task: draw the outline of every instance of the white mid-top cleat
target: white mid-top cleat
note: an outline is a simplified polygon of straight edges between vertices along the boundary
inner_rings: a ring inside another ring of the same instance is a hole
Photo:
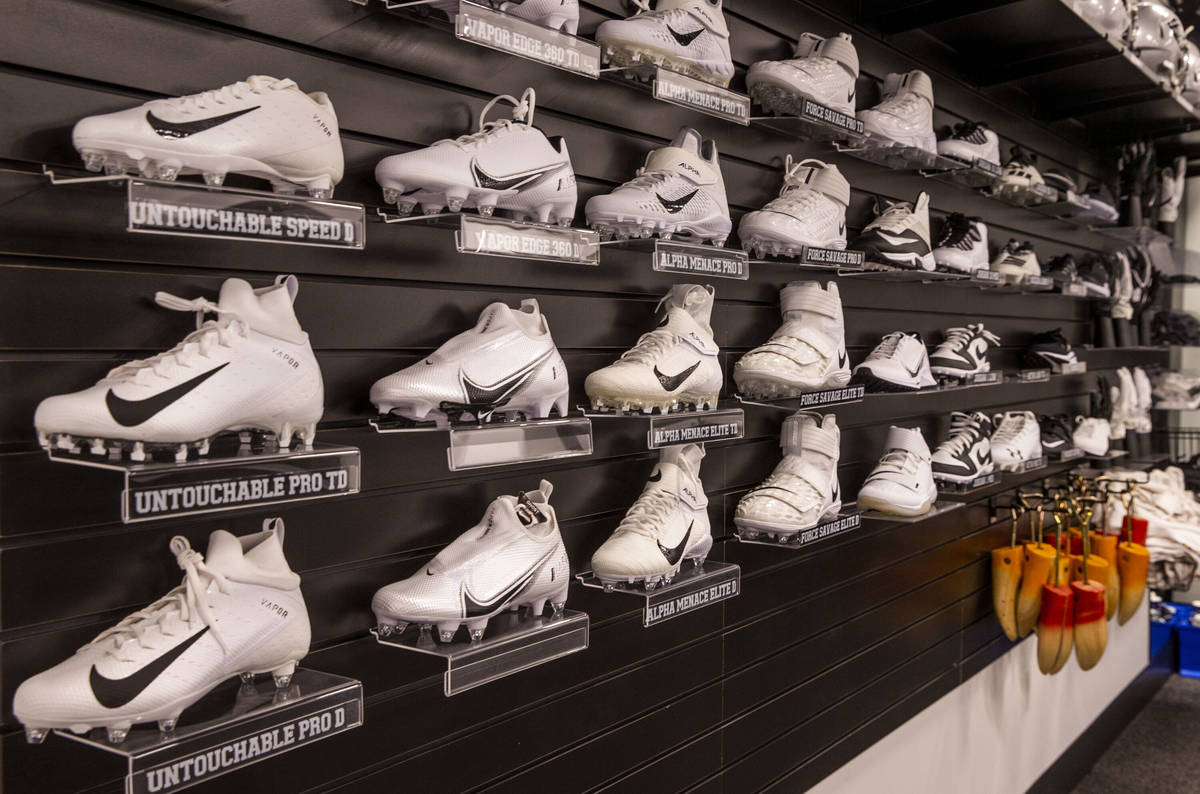
[[[600,45],[605,62],[614,67],[655,65],[721,86],[728,86],[734,72],[729,43],[729,31],[723,15],[721,0],[657,0],[651,10],[652,0],[632,0],[638,11],[634,16],[624,20],[609,20],[602,23],[596,31],[596,41]]]
[[[891,392],[912,391],[937,385],[931,372],[928,353],[921,336],[914,332],[897,331],[885,335],[864,361],[855,366],[850,382],[863,385],[868,392]]]
[[[577,33],[579,18],[579,7],[578,0],[493,0],[493,6],[508,14],[527,20],[543,27],[573,35]],[[454,10],[450,15],[452,19],[458,11],[458,5],[456,1]]]
[[[171,447],[178,461],[185,460],[191,447],[206,455],[212,438],[225,431],[255,430],[276,434],[280,448],[289,448],[295,434],[310,448],[323,410],[323,380],[308,337],[297,321],[292,305],[299,288],[294,276],[279,276],[274,286],[255,289],[239,277],[224,281],[217,304],[203,298],[185,300],[163,292],[155,293],[156,302],[167,309],[196,312],[199,327],[171,350],[116,367],[92,387],[78,392],[48,397],[39,404],[33,419],[41,445],[76,451],[87,445],[93,454],[105,454],[109,443],[129,449],[132,461],[146,461],[149,446]],[[201,323],[205,314],[216,314],[216,318]]]
[[[134,613],[102,633],[63,662],[23,682],[16,691],[12,708],[31,742],[40,742],[48,729],[68,729],[78,734],[103,726],[111,743],[123,742],[132,724],[157,722],[162,733],[171,734],[182,712],[227,678],[241,675],[244,681],[259,673],[272,672],[277,687],[287,689],[298,662],[308,653],[311,633],[308,614],[300,588],[300,577],[291,570],[283,554],[283,521],[267,518],[263,532],[237,537],[221,529],[211,533],[206,555],[200,555],[182,535],[171,539],[170,548],[184,574],[181,584],[154,603]]]
[[[452,642],[460,626],[466,624],[471,641],[481,640],[489,619],[504,611],[530,605],[534,617],[541,615],[548,601],[556,615],[561,613],[566,601],[570,577],[569,562],[553,507],[548,503],[553,486],[543,479],[538,490],[494,499],[479,523],[459,536],[412,576],[377,590],[371,604],[380,636],[402,633],[410,623],[420,624],[422,632],[436,627],[439,641]]]
[[[931,248],[928,205],[930,196],[922,191],[915,203],[885,201],[883,206],[875,206],[876,216],[850,244],[849,248],[863,252],[866,263],[896,268],[935,270],[936,264]]]
[[[940,237],[936,241],[932,254],[936,265],[948,270],[964,273],[970,273],[988,269],[989,259],[987,228],[980,218],[966,216],[960,213],[951,213],[944,221]]]
[[[1076,424],[1072,436],[1074,446],[1089,455],[1099,457],[1107,455],[1109,450],[1111,429],[1107,418],[1077,416],[1075,420]]]
[[[956,483],[968,483],[994,471],[990,439],[993,429],[992,419],[981,412],[968,413],[955,411],[951,415],[951,428],[949,436],[932,454],[932,474],[935,479]]]
[[[1029,241],[1021,242],[1011,238],[998,253],[991,265],[990,269],[1000,273],[1011,281],[1022,282],[1029,276],[1041,276],[1041,270],[1036,253]]]
[[[1040,426],[1035,415],[1030,411],[1009,411],[992,418],[996,429],[991,438],[991,454],[996,467],[1004,471],[1017,471],[1027,461],[1043,457]]]
[[[938,147],[933,127],[933,111],[934,103],[931,79],[920,69],[905,73],[892,73],[887,76],[883,89],[881,102],[874,107],[859,111],[858,119],[863,122],[865,131],[872,137],[883,139],[883,143],[908,148],[916,148],[935,155]]]
[[[763,483],[743,496],[736,507],[734,521],[743,534],[752,538],[761,533],[774,537],[788,537],[836,517],[842,507],[837,468],[840,457],[840,433],[835,416],[831,414],[820,416],[799,412],[784,421],[781,442],[785,456]]]
[[[714,295],[712,288],[678,283],[659,301],[658,308],[666,307],[666,315],[658,327],[640,337],[637,344],[612,364],[587,375],[585,389],[594,410],[660,412],[696,409],[702,410],[715,407],[723,379],[719,358],[719,349],[710,326]]]
[[[963,122],[955,125],[950,135],[937,143],[937,154],[971,164],[979,159],[1000,166],[1000,156],[998,136],[985,122]]]
[[[749,95],[764,108],[775,113],[799,116],[803,114],[804,100],[810,100],[853,117],[855,110],[856,83],[859,73],[859,59],[849,34],[841,33],[834,37],[824,38],[806,32],[801,35],[792,59],[779,61],[759,61],[750,66],[746,79]]]
[[[850,195],[850,186],[836,166],[812,158],[795,163],[789,153],[785,162],[783,185],[778,196],[759,210],[746,213],[739,222],[738,233],[744,249],[753,250],[759,258],[766,255],[801,256],[805,247],[844,249],[846,244],[846,230],[845,215]]]
[[[344,165],[337,118],[328,96],[324,92],[303,93],[292,80],[255,75],[221,88],[176,98],[153,100],[135,108],[81,119],[72,130],[73,143],[89,170],[117,174],[136,171],[146,178],[172,180],[182,174],[203,174],[206,184],[220,186],[229,172],[270,180],[276,192],[295,192],[299,186],[315,197],[329,198],[343,174]]]
[[[748,352],[736,362],[733,376],[740,392],[746,396],[762,399],[793,397],[805,392],[845,386],[850,378],[845,342],[843,311],[837,284],[831,281],[823,287],[816,281],[790,282],[780,293],[783,322],[767,342]]]
[[[930,451],[919,429],[909,429],[892,426],[887,437],[884,454],[863,485],[857,497],[858,508],[865,510],[871,509],[884,513],[905,516],[917,516],[928,512],[936,500],[937,490],[932,475]]]
[[[698,444],[664,447],[642,493],[630,508],[613,534],[596,550],[591,559],[592,570],[603,584],[640,583],[647,589],[669,583],[687,559],[700,566],[710,552],[713,542],[707,509],[708,503],[699,474],[704,448]]]
[[[724,245],[732,227],[716,144],[712,139],[704,139],[698,131],[686,127],[681,129],[669,146],[651,151],[634,178],[609,193],[590,197],[585,208],[587,223],[598,231],[603,239],[659,236],[665,239],[677,236],[712,242],[719,247]]]
[[[565,141],[560,136],[548,136],[533,124],[537,96],[531,87],[518,99],[508,95],[495,96],[481,111],[478,132],[438,141],[426,148],[384,158],[376,165],[375,178],[382,188],[385,203],[396,204],[401,214],[410,214],[419,203],[423,214],[436,214],[448,207],[451,212],[474,207],[481,215],[490,216],[497,209],[508,211],[515,218],[568,226],[573,219],[577,200],[576,180]],[[501,100],[514,106],[511,120],[484,121],[489,111]]]
[[[936,375],[961,379],[965,379],[976,374],[990,371],[990,361],[987,354],[990,349],[999,346],[1001,341],[998,336],[986,330],[981,322],[965,326],[947,329],[945,338],[938,346],[930,358],[930,369]]]
[[[435,421],[439,426],[465,417],[487,422],[498,412],[513,420],[519,412],[527,419],[548,418],[553,407],[562,418],[568,411],[569,384],[565,364],[554,343],[545,317],[540,311],[536,299],[524,299],[518,311],[498,301],[483,309],[475,326],[449,339],[427,358],[376,382],[370,390],[370,400],[382,414],[392,413],[416,421]]]

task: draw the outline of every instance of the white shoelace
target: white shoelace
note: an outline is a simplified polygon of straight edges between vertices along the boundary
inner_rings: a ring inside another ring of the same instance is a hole
[[[643,493],[630,509],[613,535],[631,533],[639,534],[652,538],[657,538],[657,533],[670,515],[679,505],[678,497],[663,490],[652,490]]]
[[[998,443],[1004,443],[1015,440],[1025,431],[1028,421],[1028,417],[1021,414],[1013,414],[1005,417],[993,436],[992,440],[993,444]]]
[[[942,345],[956,352],[960,351],[970,343],[977,333],[973,330],[965,327],[954,327],[946,330],[946,338]],[[992,345],[997,347],[1000,343],[999,337],[986,330],[982,330],[979,335]]]
[[[170,377],[176,368],[188,368],[196,356],[207,358],[215,346],[232,347],[236,339],[248,337],[249,325],[231,312],[221,309],[219,305],[203,298],[188,300],[163,292],[157,292],[154,300],[162,307],[177,311],[191,311],[196,313],[197,330],[188,335],[175,347],[146,359],[130,361],[111,370],[105,378],[112,380],[117,379],[135,378],[142,372],[151,372],[160,377]],[[218,319],[205,321],[204,316],[208,313],[218,314]]]
[[[294,85],[289,79],[269,82],[259,77],[253,77],[246,81],[239,81],[219,88],[166,100],[185,112],[208,109],[209,104],[223,105],[230,101],[239,101],[245,98],[247,93],[260,94],[264,88],[286,88]]]
[[[968,416],[953,418],[949,437],[943,444],[943,448],[955,456],[962,454],[979,439],[979,425],[978,421]]]
[[[869,358],[890,358],[895,355],[897,349],[900,342],[905,336],[904,332],[897,331],[886,335],[872,352]]]
[[[881,228],[888,232],[899,233],[906,229],[914,211],[912,205],[907,202],[896,202],[887,206],[885,210],[869,224],[868,228]]]
[[[630,361],[634,363],[649,364],[653,363],[675,345],[677,340],[675,333],[662,328],[643,334],[634,347],[622,354],[620,360]]]
[[[492,133],[511,127],[514,122],[532,125],[536,103],[536,94],[531,86],[525,90],[519,100],[511,95],[500,95],[495,97],[486,104],[480,113],[477,132],[445,140],[462,147],[483,141]],[[491,121],[485,121],[489,112],[501,100],[513,105],[512,119],[502,119]]]
[[[901,472],[915,475],[918,467],[917,456],[905,449],[892,449],[885,454],[875,471],[886,471]]]
[[[675,172],[659,170],[647,171],[643,166],[636,170],[634,178],[624,183],[623,187],[630,187],[651,188],[657,185],[664,183],[668,177]]]
[[[207,567],[201,554],[191,548],[186,537],[174,536],[170,542],[170,547],[185,575],[183,583],[149,606],[132,614],[113,627],[101,633],[87,647],[111,642],[115,645],[108,652],[121,661],[133,661],[132,644],[140,648],[154,648],[147,641],[147,635],[154,629],[165,638],[189,631],[197,620],[205,624],[224,651],[229,651],[217,627],[207,596],[209,584],[215,584],[220,593],[228,593],[229,584],[225,576]]]

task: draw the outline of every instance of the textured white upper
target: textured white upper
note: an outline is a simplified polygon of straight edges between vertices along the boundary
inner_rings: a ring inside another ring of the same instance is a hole
[[[969,162],[981,159],[1000,166],[999,138],[995,132],[983,125],[959,125],[951,136],[937,142],[937,150],[939,154]]]
[[[874,375],[894,383],[910,385],[914,387],[931,386],[935,384],[930,368],[928,352],[921,338],[917,334],[899,331],[886,334],[867,357],[854,368],[855,372],[864,369],[868,370]]]
[[[734,73],[729,44],[729,31],[723,15],[721,0],[659,0],[652,11],[649,7],[649,0],[633,0],[639,11],[634,16],[624,20],[609,20],[602,23],[596,31],[596,40],[602,46],[615,43],[627,43],[651,48],[676,57],[700,63],[713,72],[730,78]]]
[[[1073,432],[1073,445],[1088,454],[1100,456],[1108,453],[1111,429],[1108,419],[1103,418],[1078,416],[1076,420],[1076,426]]]
[[[170,547],[185,575],[180,586],[100,635],[64,661],[22,683],[14,698],[14,713],[27,726],[50,728],[108,725],[123,720],[142,722],[173,717],[218,683],[241,672],[266,672],[304,658],[309,648],[310,626],[298,576],[290,570],[282,551],[282,530],[277,518],[267,520],[272,529],[239,538],[221,529],[211,533],[206,556],[192,550],[185,537],[173,537]],[[191,643],[139,692],[131,682],[124,687],[95,681],[97,675],[114,682],[131,676],[183,644]]]
[[[919,429],[891,426],[887,437],[884,454],[859,491],[859,500],[867,499],[901,508],[922,504],[936,496],[936,487],[932,479],[931,453]]]
[[[936,136],[933,130],[933,93],[930,78],[922,71],[916,70],[911,72],[889,74],[885,82],[882,101],[874,107],[859,111],[858,116],[868,133],[931,152],[936,152]]]
[[[836,166],[814,159],[794,162],[789,153],[785,161],[783,185],[778,195],[760,210],[746,213],[739,222],[739,237],[743,240],[776,240],[792,244],[842,248],[846,240],[845,212],[849,197],[849,185]]]
[[[1029,247],[1024,246],[1011,239],[998,253],[991,265],[991,269],[1006,274],[1017,276],[1040,275],[1041,269],[1035,252]]]
[[[797,529],[813,526],[832,511],[840,508],[841,500],[837,468],[840,457],[840,431],[833,413],[818,418],[810,414],[797,413],[784,423],[784,457],[764,482],[743,496],[736,508],[735,518],[747,519]]]
[[[217,304],[202,298],[188,301],[160,292],[155,297],[161,306],[176,310],[216,314],[217,319],[206,321],[171,350],[118,366],[95,385],[82,391],[45,398],[38,406],[33,423],[41,433],[64,433],[76,436],[161,442],[188,442],[208,438],[226,429],[257,428],[276,430],[281,421],[301,425],[317,422],[323,413],[323,382],[309,340],[298,324],[292,305],[298,286],[294,277],[282,277],[276,285],[255,290],[245,281],[236,277],[224,281]],[[194,386],[156,411],[151,409],[168,400],[172,389],[184,389],[190,381]]]
[[[752,88],[761,83],[773,83],[852,116],[855,110],[856,82],[859,73],[857,53],[847,33],[826,39],[804,32],[797,46],[794,59],[779,61],[760,61],[752,64],[747,73],[747,86]]]
[[[793,381],[812,383],[816,389],[835,376],[843,385],[848,379],[848,360],[846,355],[843,312],[837,283],[831,281],[823,286],[817,281],[790,282],[781,292],[781,307],[783,322],[767,342],[746,353],[735,365],[734,379],[753,372],[773,372]]]

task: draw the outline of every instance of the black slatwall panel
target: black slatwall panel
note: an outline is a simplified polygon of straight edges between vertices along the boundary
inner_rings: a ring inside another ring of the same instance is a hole
[[[445,470],[444,437],[383,437],[366,430],[368,386],[469,325],[489,301],[538,297],[570,370],[574,402],[581,402],[583,377],[633,343],[673,278],[651,271],[645,254],[607,248],[599,268],[458,255],[443,229],[370,225],[364,252],[132,235],[125,232],[121,192],[102,186],[56,187],[19,169],[78,164],[68,133],[79,117],[218,86],[252,74],[273,74],[330,93],[339,115],[348,168],[337,197],[380,205],[372,168],[381,157],[465,131],[491,95],[537,87],[536,124],[568,140],[583,200],[629,178],[645,155],[688,123],[717,138],[734,218],[775,195],[785,154],[835,161],[854,187],[848,225],[863,227],[876,197],[909,199],[929,189],[935,215],[954,210],[985,216],[996,246],[1012,235],[1033,240],[1042,257],[1104,249],[1105,239],[913,174],[898,174],[754,127],[747,129],[658,102],[619,83],[585,79],[461,43],[443,31],[340,0],[121,1],[45,0],[35,5],[8,0],[0,6],[0,93],[9,109],[0,126],[0,185],[0,368],[7,391],[0,417],[0,740],[5,792],[119,791],[121,768],[113,759],[61,739],[29,748],[10,712],[14,687],[177,582],[165,548],[172,534],[186,534],[199,549],[212,528],[252,532],[264,516],[281,513],[288,523],[288,558],[301,575],[315,634],[309,665],[362,679],[368,700],[364,727],[201,786],[202,790],[493,791],[798,790],[822,778],[1009,648],[990,615],[986,551],[1006,537],[977,498],[962,510],[914,524],[875,523],[797,554],[726,543],[713,552],[744,567],[741,597],[645,631],[634,601],[574,588],[569,603],[593,618],[589,650],[447,700],[433,660],[382,650],[366,635],[372,591],[411,572],[476,519],[490,500],[550,478],[568,552],[579,569],[640,490],[655,458],[630,428],[597,422],[593,457],[463,474]],[[341,500],[123,527],[107,474],[47,463],[34,444],[31,414],[41,397],[90,384],[116,363],[167,348],[190,329],[191,318],[154,309],[153,292],[210,296],[229,275],[265,285],[279,272],[300,275],[298,314],[317,351],[328,390],[321,439],[362,448],[363,492]],[[1090,306],[1073,300],[840,277],[851,359],[861,360],[882,334],[903,327],[937,340],[943,328],[981,320],[1004,339],[995,364],[1012,369],[1031,334],[1059,326],[1076,345],[1091,342]],[[840,473],[845,493],[853,494],[877,459],[889,423],[919,427],[936,443],[952,409],[1066,411],[1084,410],[1093,374],[1026,386],[1008,385],[911,397],[877,396],[837,410],[843,433]],[[785,57],[799,33],[853,30],[862,65],[861,104],[876,95],[884,74],[914,67],[903,51],[839,22],[840,8],[782,0],[728,0],[738,74],[756,59]],[[939,126],[981,117],[1052,164],[1092,176],[1106,175],[1110,163],[1080,128],[1028,123],[1018,100],[974,90],[960,75],[933,70]],[[733,504],[775,466],[781,414],[749,411],[745,440],[711,445],[702,468],[715,535],[731,533]],[[814,278],[782,266],[757,266],[748,282],[718,281],[714,326],[727,368],[778,326],[777,290],[788,280]],[[623,13],[618,0],[584,6],[582,32]],[[1136,362],[1146,354],[1096,351],[1093,371]]]

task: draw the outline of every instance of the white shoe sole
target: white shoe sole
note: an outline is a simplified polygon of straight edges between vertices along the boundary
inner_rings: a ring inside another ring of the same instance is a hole
[[[474,421],[489,422],[498,413],[511,422],[521,415],[527,419],[549,419],[552,408],[561,417],[566,417],[569,406],[569,389],[549,395],[516,394],[501,405],[461,405],[463,419],[469,417]],[[445,426],[450,420],[450,416],[442,407],[446,402],[434,403],[426,399],[414,397],[397,392],[372,394],[372,401],[381,414],[393,414],[415,421],[434,421],[439,426]]]
[[[865,510],[874,510],[882,513],[906,517],[920,516],[928,512],[936,501],[937,493],[935,488],[932,495],[922,502],[909,505],[898,505],[888,500],[876,498],[870,495],[860,495],[857,500],[858,508]]]
[[[700,541],[685,552],[678,564],[651,573],[632,573],[617,571],[603,571],[593,566],[593,573],[602,584],[641,584],[648,589],[669,584],[681,569],[684,563],[690,560],[694,566],[698,567],[702,565],[711,551],[714,538],[709,534],[701,537]]]
[[[723,248],[732,230],[732,222],[728,216],[718,214],[694,221],[681,221],[672,216],[658,217],[638,213],[592,212],[586,214],[587,224],[598,232],[602,240],[647,238],[655,236],[668,240],[678,236],[682,242],[695,241],[711,241],[714,246]]]
[[[751,532],[764,533],[770,536],[790,537],[804,531],[836,518],[841,511],[842,505],[840,500],[829,504],[814,521],[803,524],[792,524],[773,522],[747,517],[735,516],[734,521],[735,525]]]
[[[601,47],[604,62],[613,67],[620,68],[655,65],[671,71],[689,76],[722,87],[728,87],[734,72],[732,63],[707,62],[688,59],[677,54],[642,43],[628,40],[603,38],[596,41]]]
[[[768,370],[735,369],[734,381],[742,395],[760,399],[772,399],[796,397],[803,393],[843,387],[850,383],[851,373],[848,368],[832,371],[823,379],[815,379],[789,378],[782,374]]]

